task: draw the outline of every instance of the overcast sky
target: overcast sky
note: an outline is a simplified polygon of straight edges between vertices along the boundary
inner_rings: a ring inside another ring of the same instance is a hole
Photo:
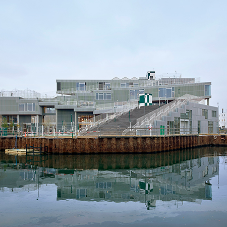
[[[227,109],[226,97],[227,83],[226,69],[227,51],[227,0],[171,0],[82,0],[38,0],[0,0],[0,90],[28,89],[47,94],[53,94],[56,89],[56,79],[111,79],[116,76],[120,78],[126,77],[130,78],[135,77],[145,76],[147,71],[155,69],[157,78],[163,74],[176,72],[184,77],[191,77],[200,78],[200,82],[212,82],[212,98],[209,104],[217,106],[218,101],[220,108]]]

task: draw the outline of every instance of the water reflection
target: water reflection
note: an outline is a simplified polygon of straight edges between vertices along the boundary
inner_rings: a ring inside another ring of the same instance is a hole
[[[37,199],[39,199],[39,188],[43,185],[56,185],[55,193],[57,201],[70,199],[84,201],[109,201],[117,203],[130,201],[144,203],[147,210],[151,209],[155,209],[157,200],[168,201],[181,201],[198,202],[202,200],[212,200],[212,185],[209,180],[219,174],[219,158],[218,154],[206,148],[207,149],[197,149],[166,153],[162,154],[132,155],[109,155],[65,156],[41,156],[34,159],[28,159],[28,157],[9,156],[1,153],[0,159],[1,163],[0,174],[0,188],[2,192],[9,190],[13,192],[28,191],[37,191]]]

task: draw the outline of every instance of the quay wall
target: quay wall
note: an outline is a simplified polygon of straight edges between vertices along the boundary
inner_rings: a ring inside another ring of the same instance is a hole
[[[17,137],[17,144],[16,141],[16,137],[0,137],[0,150],[9,149],[15,148],[16,143],[18,149],[26,148],[26,143],[28,147],[29,146],[33,146],[38,147],[42,146],[43,150],[46,145],[48,148],[48,153],[53,154],[89,154],[112,153],[149,153],[167,151],[183,149],[196,147],[209,146],[227,146],[227,135],[176,135],[172,136],[127,136],[103,136],[95,138],[89,138],[85,137],[77,138],[54,138],[32,137]]]

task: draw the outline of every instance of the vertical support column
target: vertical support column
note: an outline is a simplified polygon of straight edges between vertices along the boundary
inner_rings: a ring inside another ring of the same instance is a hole
[[[58,132],[58,126],[57,122],[58,122],[57,109],[56,110],[56,132]]]
[[[19,126],[18,128],[19,124],[19,115],[17,115],[17,131],[19,134]]]
[[[39,117],[40,116],[36,115],[37,120],[36,121],[36,134],[38,137],[38,133],[39,121]]]
[[[74,118],[75,124],[75,135],[77,135],[78,125],[78,121],[76,120],[78,120],[77,116],[77,112],[75,111],[74,110],[75,116],[75,120]]]

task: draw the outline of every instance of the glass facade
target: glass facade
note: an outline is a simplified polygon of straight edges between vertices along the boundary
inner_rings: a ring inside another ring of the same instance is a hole
[[[205,96],[211,96],[211,86],[209,85],[205,85]]]
[[[171,98],[173,93],[172,92],[172,88],[159,88],[159,97],[166,98]]]

